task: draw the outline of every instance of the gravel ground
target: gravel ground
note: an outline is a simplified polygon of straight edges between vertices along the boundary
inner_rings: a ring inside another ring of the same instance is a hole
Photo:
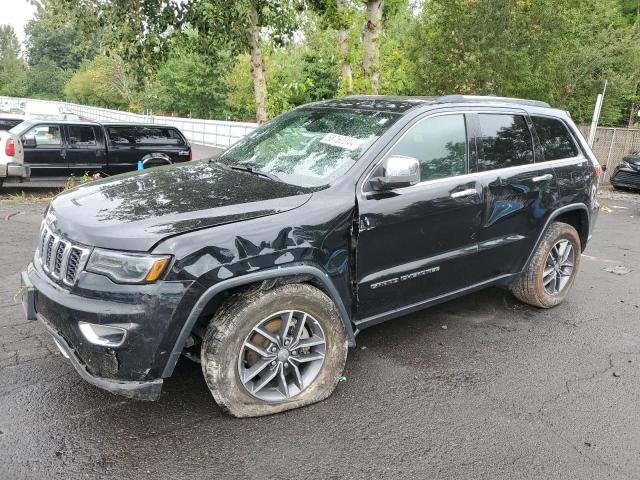
[[[155,404],[125,399],[97,389],[82,381],[39,323],[25,321],[20,305],[13,304],[20,273],[32,256],[44,203],[0,202],[0,383],[0,479],[152,478],[325,478],[544,479],[640,478],[640,243],[640,203],[633,197],[603,199],[606,209],[601,213],[597,230],[582,262],[575,289],[563,305],[543,312],[519,303],[503,290],[491,289],[367,329],[358,336],[358,346],[349,353],[344,380],[328,400],[306,408],[266,418],[237,420],[221,414],[207,389],[198,366],[183,358]],[[619,265],[632,269],[626,276],[609,273],[605,269]]]

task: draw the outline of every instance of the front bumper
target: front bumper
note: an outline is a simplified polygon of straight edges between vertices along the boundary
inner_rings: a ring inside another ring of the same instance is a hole
[[[147,400],[159,399],[163,381],[162,374],[184,321],[183,312],[189,312],[191,282],[161,282],[151,285],[117,285],[102,276],[81,272],[77,285],[70,289],[55,283],[35,261],[21,276],[23,304],[27,320],[41,320],[62,352],[68,358],[81,377],[95,386],[126,397]],[[80,330],[80,323],[109,326],[116,325],[127,330],[124,342],[116,347],[94,344]]]
[[[613,186],[627,188],[636,189],[640,189],[640,172],[632,169],[617,167],[612,176],[611,177],[610,181]]]

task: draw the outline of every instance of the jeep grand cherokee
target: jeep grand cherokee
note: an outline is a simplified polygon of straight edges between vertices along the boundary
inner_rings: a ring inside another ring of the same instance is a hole
[[[556,307],[572,289],[597,213],[596,189],[601,168],[568,114],[541,102],[487,97],[392,98],[359,96],[301,106],[265,124],[214,159],[158,168],[85,184],[56,197],[47,210],[34,259],[22,276],[26,317],[41,320],[80,375],[94,385],[132,398],[159,399],[163,379],[171,376],[181,353],[200,359],[205,380],[218,404],[236,417],[265,415],[317,402],[332,393],[342,373],[348,350],[363,329],[489,286],[508,286],[520,300],[540,308]]]

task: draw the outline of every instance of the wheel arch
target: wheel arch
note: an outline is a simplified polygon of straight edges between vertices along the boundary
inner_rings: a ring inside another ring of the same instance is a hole
[[[151,153],[146,155],[141,159],[142,163],[146,166],[146,164],[155,160],[159,160],[165,162],[165,164],[170,165],[173,163],[170,157],[166,154],[157,152],[158,153]]]
[[[243,287],[271,280],[288,279],[288,283],[312,283],[319,287],[332,299],[338,309],[339,314],[346,333],[349,346],[355,346],[355,334],[351,318],[335,286],[327,274],[319,268],[311,265],[296,265],[284,268],[280,268],[250,273],[222,281],[208,288],[199,298],[189,314],[179,334],[162,374],[163,378],[170,377],[181,354],[187,340],[198,320],[210,304],[219,300],[221,295],[228,292]]]
[[[582,203],[575,203],[557,209],[552,212],[541,230],[535,243],[524,264],[523,269],[529,264],[535,252],[539,246],[544,234],[552,223],[556,221],[562,221],[574,227],[579,234],[582,251],[586,245],[588,239],[589,225],[590,220],[588,207]]]

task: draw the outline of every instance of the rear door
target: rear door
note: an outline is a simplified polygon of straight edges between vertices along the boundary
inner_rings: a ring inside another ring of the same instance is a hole
[[[501,112],[492,113],[478,113],[475,117],[478,139],[479,155],[477,167],[478,177],[482,185],[484,202],[478,249],[479,268],[485,278],[492,278],[517,272],[521,270],[550,214],[554,207],[557,196],[557,186],[553,168],[549,165],[534,162],[541,159],[528,116],[521,111]]]
[[[474,176],[467,173],[475,158],[475,144],[468,131],[468,117],[462,113],[448,113],[443,115],[432,115],[415,122],[384,156],[381,162],[370,175],[376,176],[377,169],[384,168],[386,158],[394,154],[416,158],[420,162],[422,180],[419,184],[386,192],[374,192],[365,180],[358,200],[360,222],[357,250],[358,319],[376,322],[388,312],[433,298],[471,285],[479,279],[475,274],[475,259],[482,207],[481,188]]]
[[[99,127],[94,125],[80,125],[68,124],[64,126],[66,131],[67,145],[67,159],[70,172],[77,177],[105,170],[106,166],[106,151],[104,143]]]
[[[64,133],[61,125],[53,123],[42,123],[32,127],[21,136],[21,141],[23,146],[24,158],[24,163],[31,167],[31,177],[68,177],[70,173],[66,156]]]

